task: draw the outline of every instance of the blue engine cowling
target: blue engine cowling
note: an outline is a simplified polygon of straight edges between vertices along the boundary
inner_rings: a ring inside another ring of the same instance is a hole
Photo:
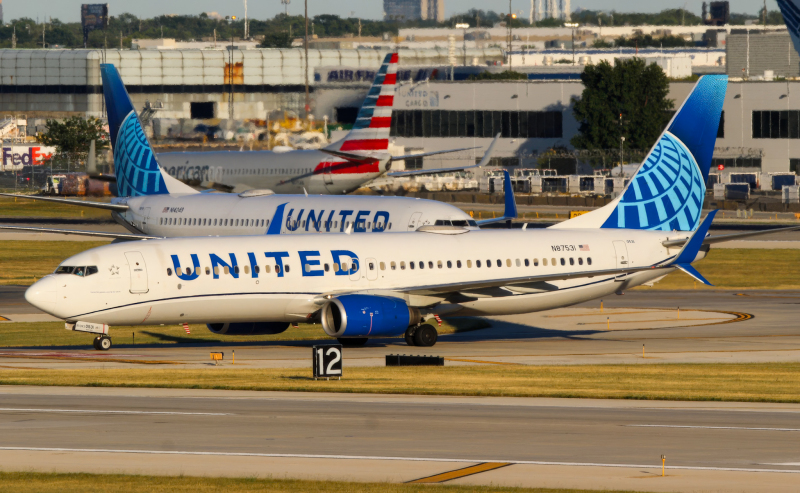
[[[221,335],[269,335],[283,333],[289,326],[289,322],[245,322],[243,323],[223,323],[207,324],[207,328],[213,333]]]
[[[332,337],[378,337],[395,336],[403,333],[409,326],[417,323],[420,319],[419,312],[416,308],[409,307],[402,299],[380,296],[351,294],[340,296],[329,301],[322,309],[321,318],[323,328],[326,334]]]

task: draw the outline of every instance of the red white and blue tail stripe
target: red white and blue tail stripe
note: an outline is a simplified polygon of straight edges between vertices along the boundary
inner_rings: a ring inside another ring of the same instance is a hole
[[[343,153],[359,155],[366,155],[379,151],[387,152],[388,148],[393,104],[395,92],[398,57],[398,53],[391,53],[386,55],[366,98],[361,107],[354,125],[352,129],[343,140],[335,143],[325,149],[332,153]]]

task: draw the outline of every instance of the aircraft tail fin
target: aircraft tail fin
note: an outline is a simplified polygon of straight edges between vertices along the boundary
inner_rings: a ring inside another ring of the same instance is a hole
[[[800,52],[800,2],[797,0],[777,0],[778,5],[796,51]]]
[[[345,138],[323,149],[334,154],[345,153],[359,155],[380,152],[388,152],[389,136],[396,83],[396,76],[399,57],[397,53],[391,53],[386,55],[373,83],[358,113],[356,121],[351,130]]]
[[[158,164],[153,150],[146,136],[127,91],[116,68],[111,64],[100,64],[104,96],[106,105],[118,192],[119,196],[136,196],[175,193],[198,193],[194,189],[169,176]]]
[[[606,206],[573,219],[557,224],[553,228],[609,228],[676,231],[695,231],[700,223],[700,217],[727,84],[727,75],[708,75],[700,78],[689,96],[677,112],[621,195]]]

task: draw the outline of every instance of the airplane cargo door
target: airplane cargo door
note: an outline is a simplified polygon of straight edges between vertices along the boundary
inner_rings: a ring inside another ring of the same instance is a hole
[[[411,217],[409,221],[408,227],[408,231],[413,231],[417,229],[422,213],[420,212],[415,212]]]
[[[142,254],[139,252],[124,252],[129,265],[130,275],[130,293],[148,293],[148,282],[146,266]]]
[[[616,256],[616,265],[618,269],[630,267],[627,249],[626,245],[624,241],[614,241],[613,243]]]

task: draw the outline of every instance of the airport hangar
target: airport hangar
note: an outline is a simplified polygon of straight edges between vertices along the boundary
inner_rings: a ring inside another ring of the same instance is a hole
[[[43,129],[44,119],[76,115],[104,117],[99,70],[100,62],[117,64],[137,108],[158,108],[152,113],[153,129],[158,138],[179,122],[212,118],[226,122],[232,112],[234,120],[264,119],[268,112],[287,110],[303,114],[305,74],[302,49],[278,50],[0,50],[0,114],[29,118],[29,135]],[[583,86],[578,78],[582,66],[520,67],[531,74],[526,81],[458,81],[426,80],[435,68],[446,73],[449,56],[445,49],[401,50],[400,85],[395,103],[392,134],[398,146],[429,151],[476,146],[486,148],[495,134],[501,134],[493,165],[537,167],[537,155],[555,146],[571,149],[570,140],[579,130],[572,112],[572,99],[580,96]],[[800,60],[785,32],[743,33],[733,32],[728,37],[727,71],[731,77],[714,155],[716,163],[738,172],[797,172],[800,160]],[[333,124],[353,119],[383,56],[381,50],[309,50],[310,112],[318,118],[328,116]],[[502,60],[503,52],[497,48],[467,49],[467,58],[480,65]],[[431,168],[461,164],[455,161],[481,157],[465,155],[424,158],[423,168]],[[670,96],[679,106],[693,87],[693,82],[671,82]],[[786,77],[779,81],[769,77]]]

